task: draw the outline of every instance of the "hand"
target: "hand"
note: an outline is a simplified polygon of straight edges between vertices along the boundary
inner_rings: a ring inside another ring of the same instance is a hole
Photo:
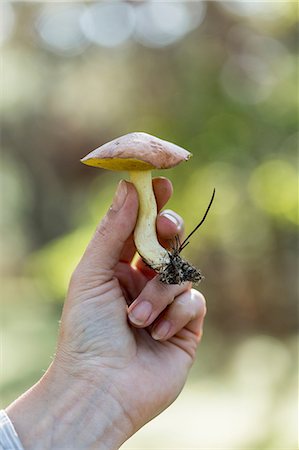
[[[176,398],[183,386],[195,356],[196,349],[201,336],[205,307],[203,296],[188,283],[168,286],[162,284],[152,270],[145,266],[140,258],[131,264],[136,251],[132,235],[137,218],[138,204],[137,194],[132,184],[122,181],[109,211],[98,227],[95,234],[72,277],[62,316],[57,353],[51,366],[39,384],[38,393],[47,403],[55,424],[56,434],[51,436],[52,448],[91,448],[116,449],[143,425],[167,407]],[[164,211],[157,218],[157,229],[159,238],[164,245],[172,240],[177,233],[182,234],[183,223],[180,217],[172,211]],[[158,178],[153,183],[158,209],[162,208],[172,194],[172,188],[168,179]],[[11,414],[18,421],[12,407]],[[61,425],[55,423],[55,414]],[[27,433],[28,449],[30,444]],[[43,448],[47,449],[44,439]]]

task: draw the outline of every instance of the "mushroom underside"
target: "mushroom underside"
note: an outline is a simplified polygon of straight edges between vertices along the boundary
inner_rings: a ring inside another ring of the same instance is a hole
[[[87,157],[82,160],[84,164],[105,169],[108,169],[114,171],[132,171],[136,170],[141,171],[146,171],[156,169],[153,165],[146,161],[141,160],[136,158],[123,158],[117,157],[111,158],[113,157],[107,158],[94,157],[88,159],[88,154]]]

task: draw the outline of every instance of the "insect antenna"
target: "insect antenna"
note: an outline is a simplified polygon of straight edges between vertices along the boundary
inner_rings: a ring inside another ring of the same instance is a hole
[[[210,208],[213,202],[215,195],[215,188],[214,188],[212,196],[206,211],[202,219],[199,223],[191,232],[184,241],[180,244],[179,249],[179,253],[188,245],[190,241],[189,242],[190,237],[194,234],[203,223],[204,222],[206,218]]]
[[[180,245],[181,245],[179,236],[178,234],[174,236],[174,239],[172,239],[171,244],[171,248],[172,252],[177,253],[179,253]]]
[[[176,242],[175,249],[178,253],[181,246],[181,244],[180,239],[178,233],[175,237],[175,244]]]

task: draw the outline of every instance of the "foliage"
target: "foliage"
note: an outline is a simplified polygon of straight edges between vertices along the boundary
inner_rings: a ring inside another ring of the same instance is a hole
[[[184,254],[205,273],[205,280],[200,286],[208,300],[208,323],[200,360],[190,384],[188,407],[194,408],[193,395],[203,402],[202,417],[210,417],[206,429],[218,428],[220,437],[228,448],[248,448],[269,449],[276,445],[291,449],[294,430],[278,423],[292,423],[291,392],[295,371],[294,338],[297,328],[295,271],[298,264],[296,252],[298,224],[298,177],[297,164],[298,130],[296,30],[296,4],[292,2],[154,2],[149,6],[145,3],[147,22],[159,27],[152,35],[149,27],[137,25],[145,12],[138,2],[114,2],[115,12],[107,20],[124,14],[116,29],[121,30],[117,43],[107,27],[105,36],[91,34],[90,17],[103,18],[102,6],[91,16],[87,9],[95,6],[80,2],[44,4],[6,2],[3,7],[7,20],[2,35],[2,131],[3,163],[1,169],[3,202],[2,231],[3,312],[5,363],[2,368],[3,402],[9,401],[39,377],[54,351],[58,320],[69,278],[98,222],[109,206],[120,175],[89,168],[80,164],[80,158],[104,142],[131,131],[145,131],[181,145],[194,154],[187,164],[154,175],[170,177],[174,186],[174,194],[168,205],[184,217],[186,230],[191,230],[200,220],[215,186],[216,200],[205,224],[192,239]],[[221,428],[221,417],[207,412],[220,411],[234,422],[241,407],[245,410],[239,436]],[[193,445],[213,445],[203,432],[195,435]],[[256,416],[263,424],[263,430],[256,430]],[[131,14],[136,14],[136,30],[132,28]],[[130,27],[125,35],[124,22]],[[159,20],[165,13],[169,20]]]

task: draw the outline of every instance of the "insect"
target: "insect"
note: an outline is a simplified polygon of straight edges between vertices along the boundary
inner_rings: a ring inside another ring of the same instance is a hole
[[[181,251],[190,243],[190,238],[199,228],[205,220],[213,202],[215,195],[215,188],[214,188],[212,196],[206,211],[203,217],[199,223],[189,234],[185,240],[181,243],[178,235],[175,236],[175,240],[170,251],[169,250],[170,263],[165,267],[163,267],[160,273],[160,281],[166,284],[180,284],[184,281],[190,281],[196,283],[200,282],[204,278],[198,269],[183,259],[180,255]]]

